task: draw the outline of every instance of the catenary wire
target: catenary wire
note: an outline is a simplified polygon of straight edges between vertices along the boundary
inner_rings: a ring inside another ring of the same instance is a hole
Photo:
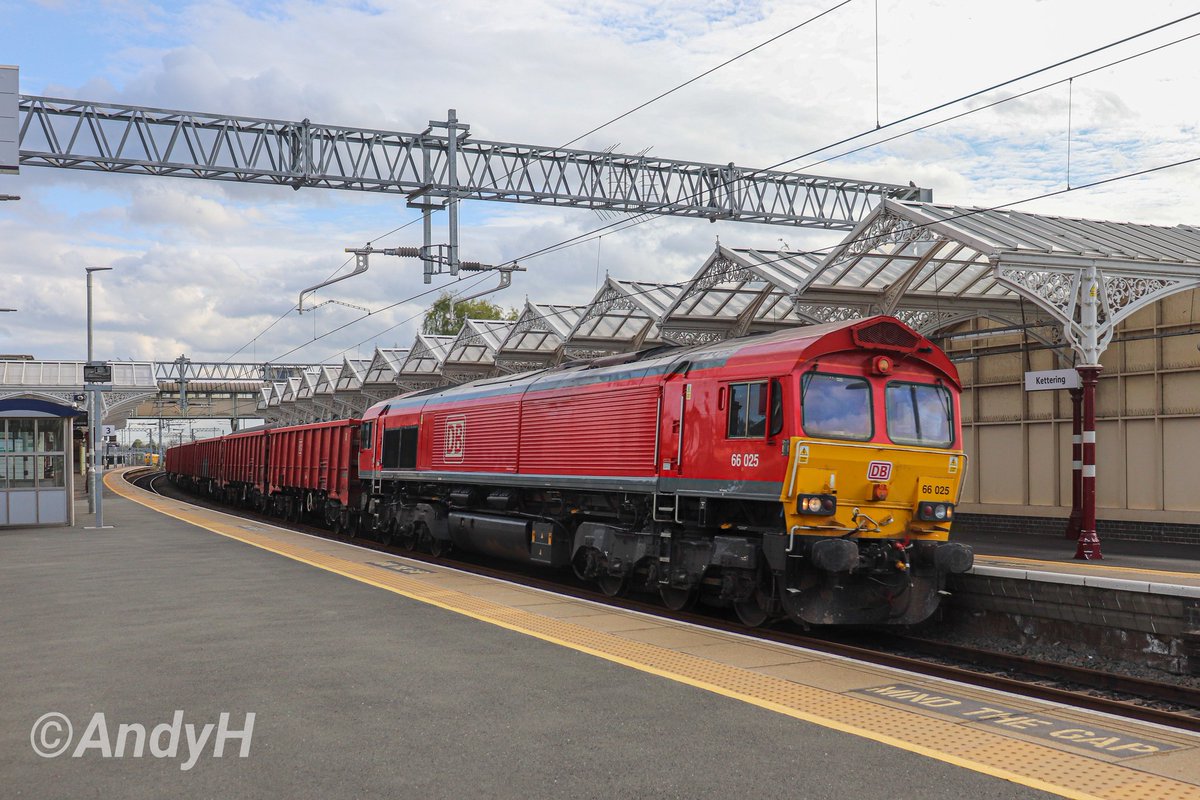
[[[774,165],[748,173],[749,177],[759,173],[772,170],[806,157],[855,140],[880,130],[884,130],[933,112],[1009,85],[1011,84],[1087,57],[1180,23],[1189,19],[1200,16],[1200,11],[1190,14],[1131,35],[1041,68],[1027,72],[1019,76],[994,84],[990,86],[897,119],[871,130],[865,131],[785,160]],[[635,220],[618,220],[596,229],[531,252],[503,263],[515,264],[519,261],[559,251],[591,239],[597,233],[610,231],[614,232],[626,230],[647,221],[654,217],[645,217]],[[612,123],[689,84],[755,50],[792,32],[846,4],[841,3],[780,34],[741,54],[678,86],[592,130],[563,145],[566,146]],[[367,314],[329,332],[335,332],[364,319],[372,314]],[[1145,52],[1150,52],[1194,37],[1188,36]],[[1033,200],[1051,196],[1061,192],[1053,192],[1042,196],[1027,199],[1017,202],[1029,202]],[[268,330],[289,314],[295,307],[291,309],[269,326]],[[391,232],[391,233],[415,223],[417,218]],[[1136,56],[1131,56],[1112,63],[1120,63]],[[1086,188],[1097,184],[1086,184],[1077,188]],[[668,204],[662,204],[658,208],[665,208]],[[241,351],[249,342],[234,353]],[[1095,69],[1107,68],[1110,64]],[[337,271],[345,267],[344,263]],[[924,129],[920,127],[913,132]],[[1014,98],[1006,98],[1003,102]],[[1133,173],[1129,176],[1135,175],[1141,173]],[[1063,81],[1056,81],[1053,85]],[[430,292],[425,292],[419,297]],[[261,333],[253,341],[260,337]]]
[[[1200,12],[1195,12],[1165,23],[1158,25],[1029,72],[935,105],[884,124],[879,128],[869,129],[789,158],[768,167],[749,171],[742,177],[750,177],[777,169],[793,162],[858,139],[880,130],[884,130],[1025,79],[1082,59],[1200,16]],[[513,264],[585,241],[590,241],[593,234],[615,230],[625,230],[654,218],[648,216],[633,221],[619,220],[519,256],[502,263]],[[657,210],[668,208],[672,203],[663,203],[643,212],[652,214]],[[689,197],[677,198],[674,202],[697,199],[698,194]],[[727,180],[722,186],[730,185]]]
[[[622,113],[558,146],[559,149],[567,147],[649,106],[760,49],[779,40],[796,31],[849,4],[852,0],[843,1],[811,17],[695,76]],[[222,363],[227,363],[230,359],[255,342],[298,307],[293,305],[266,328],[227,357]],[[419,221],[420,216],[372,240],[376,241],[387,237]],[[341,264],[326,278],[326,282],[330,280],[351,262],[352,257]],[[515,170],[495,178],[490,182],[493,187],[500,181],[513,174]],[[456,204],[460,201],[452,197],[451,202]]]

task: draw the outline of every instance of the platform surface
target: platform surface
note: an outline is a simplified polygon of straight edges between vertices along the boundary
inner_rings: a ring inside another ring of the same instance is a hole
[[[0,770],[8,796],[190,797],[194,796],[391,797],[676,797],[937,798],[1101,797],[1110,798],[1200,798],[1200,737],[1157,728],[598,606],[196,508],[143,492],[108,476],[119,493],[104,508],[113,530],[49,529],[0,531],[0,580],[5,586],[0,649]],[[232,739],[217,759],[211,742],[186,770],[186,740],[175,757],[103,757],[102,742],[73,758],[73,750],[99,711],[114,739],[119,724],[164,725],[159,743],[169,743],[174,718],[199,730],[228,712],[235,732],[255,712],[251,745],[244,759]],[[72,721],[75,739],[65,755],[46,759],[35,754],[30,728],[51,711]]]
[[[1051,574],[1103,577],[1115,581],[1154,584],[1158,592],[1171,593],[1166,587],[1187,587],[1181,592],[1200,598],[1200,547],[1194,545],[1113,540],[1101,543],[1102,560],[1075,559],[1076,543],[1065,538],[1031,534],[997,534],[970,532],[954,535],[955,540],[971,546],[976,555],[976,566]]]

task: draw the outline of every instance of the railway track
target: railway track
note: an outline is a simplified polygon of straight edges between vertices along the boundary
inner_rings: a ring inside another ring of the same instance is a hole
[[[126,473],[126,479],[142,488],[186,502],[305,533],[351,543],[417,561],[452,567],[472,573],[608,605],[782,644],[797,646],[926,675],[1200,733],[1200,689],[1062,664],[1041,661],[959,644],[950,644],[878,630],[800,631],[787,622],[775,627],[749,629],[716,608],[709,611],[671,611],[660,604],[633,596],[611,597],[593,589],[569,575],[507,565],[504,570],[463,557],[439,557],[387,545],[369,538],[336,536],[326,529],[302,523],[289,523],[274,517],[189,496],[164,481],[164,473]]]

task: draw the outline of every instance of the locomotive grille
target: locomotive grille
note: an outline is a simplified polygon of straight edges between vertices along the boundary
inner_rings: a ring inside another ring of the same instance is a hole
[[[920,338],[906,328],[891,321],[881,321],[874,324],[863,327],[855,331],[855,337],[861,345],[893,348],[911,350],[919,343]]]

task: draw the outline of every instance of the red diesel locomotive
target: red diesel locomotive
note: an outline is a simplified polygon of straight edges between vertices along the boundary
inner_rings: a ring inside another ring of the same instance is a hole
[[[961,449],[959,382],[953,365],[932,343],[891,317],[874,317],[684,348],[662,348],[396,397],[369,409],[360,422],[356,490],[341,500],[308,488],[263,484],[261,503],[300,504],[300,513],[318,510],[333,527],[349,526],[411,549],[422,545],[437,554],[454,547],[498,558],[571,568],[610,595],[633,589],[657,591],[672,609],[700,601],[731,606],[748,626],[785,616],[804,624],[915,623],[935,610],[946,574],[971,567],[971,550],[947,539],[967,461]],[[267,431],[270,443],[292,428]]]

